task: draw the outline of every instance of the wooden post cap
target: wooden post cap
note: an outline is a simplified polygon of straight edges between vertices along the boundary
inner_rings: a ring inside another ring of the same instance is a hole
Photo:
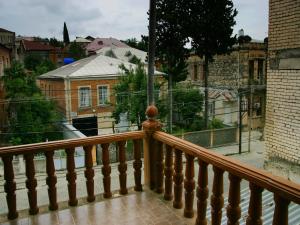
[[[147,107],[146,111],[146,115],[149,120],[154,120],[158,114],[158,110],[155,105],[151,105]]]

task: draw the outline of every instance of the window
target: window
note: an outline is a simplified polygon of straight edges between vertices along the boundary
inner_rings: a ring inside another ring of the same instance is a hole
[[[254,60],[249,60],[249,78],[252,79],[254,78]]]
[[[214,117],[215,115],[215,102],[213,101],[211,102],[209,102],[208,105],[208,113],[209,117]]]
[[[194,64],[194,81],[198,80],[198,68],[197,64]]]
[[[80,88],[79,89],[79,107],[90,107],[91,105],[90,96],[91,98],[90,87],[82,87]]]
[[[100,105],[104,105],[108,103],[109,101],[108,90],[108,86],[98,86],[98,104]]]
[[[258,59],[258,68],[257,79],[260,80],[263,78],[264,70],[264,61],[260,59],[259,61]]]

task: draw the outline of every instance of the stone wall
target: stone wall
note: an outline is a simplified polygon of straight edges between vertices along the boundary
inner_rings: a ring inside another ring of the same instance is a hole
[[[300,39],[300,0],[270,0],[269,27],[269,62],[267,76],[267,95],[266,118],[265,139],[266,137],[266,168],[277,174],[283,175],[290,179],[300,181],[300,174],[292,171],[299,171],[300,165],[300,115],[299,111],[300,107]]]

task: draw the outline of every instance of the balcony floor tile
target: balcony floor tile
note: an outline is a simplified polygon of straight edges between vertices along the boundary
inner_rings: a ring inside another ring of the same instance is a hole
[[[140,193],[139,192],[111,199],[71,208],[40,214],[3,223],[0,225],[34,225],[39,224],[46,225],[51,224],[62,225],[66,224],[70,225],[74,224],[75,225],[83,224],[88,225],[97,225],[101,224],[108,225],[115,225],[119,224],[126,225],[181,225],[188,224],[186,225],[194,224],[196,218],[188,219],[183,217],[183,209],[180,210],[172,208],[172,202],[163,201],[162,195],[159,195],[150,191],[145,191]]]

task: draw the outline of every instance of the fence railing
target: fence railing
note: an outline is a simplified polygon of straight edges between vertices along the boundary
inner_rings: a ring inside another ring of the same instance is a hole
[[[147,146],[155,156],[153,161],[150,164],[152,168],[149,173],[150,187],[158,193],[164,193],[164,200],[173,200],[173,208],[184,208],[184,216],[190,218],[194,216],[194,211],[193,206],[195,187],[194,170],[194,159],[197,159],[199,166],[196,194],[197,198],[196,223],[203,225],[208,223],[206,213],[209,193],[208,184],[208,165],[212,165],[214,174],[213,179],[212,194],[210,198],[212,225],[217,225],[221,224],[222,214],[222,209],[224,205],[223,190],[223,175],[225,171],[229,173],[229,187],[227,213],[227,224],[239,224],[239,220],[241,216],[240,197],[240,184],[243,179],[248,181],[251,192],[246,225],[262,225],[262,192],[265,188],[274,194],[275,208],[273,219],[273,225],[288,225],[288,206],[291,201],[300,204],[300,185],[279,177],[275,176],[264,170],[258,169],[217,153],[208,150],[204,148],[166,133],[159,131],[159,127],[158,122],[152,121],[152,130],[147,123],[146,136],[151,146]],[[185,175],[183,175],[183,153],[186,157],[185,170]],[[185,189],[184,193],[184,202],[183,199],[183,188]],[[148,160],[145,159],[145,165]]]
[[[37,205],[37,193],[36,189],[37,183],[35,176],[34,158],[36,153],[41,153],[45,154],[46,160],[46,171],[47,175],[46,182],[48,186],[49,209],[54,210],[58,209],[57,191],[56,188],[57,179],[55,173],[54,158],[54,152],[57,150],[65,149],[67,170],[66,177],[68,184],[69,206],[76,206],[78,202],[76,195],[76,178],[74,154],[75,152],[75,147],[82,146],[84,150],[85,172],[87,196],[87,201],[92,203],[95,199],[94,188],[94,173],[92,155],[92,151],[93,145],[101,144],[102,150],[102,172],[103,176],[104,198],[109,198],[112,196],[111,187],[111,180],[110,176],[111,170],[109,155],[109,145],[115,142],[118,149],[118,156],[119,166],[118,164],[120,188],[119,191],[122,195],[127,194],[127,177],[126,173],[127,169],[125,149],[126,141],[133,140],[134,150],[134,161],[133,165],[134,169],[135,191],[142,191],[141,176],[142,161],[141,158],[142,140],[144,136],[144,131],[126,132],[125,133],[83,138],[26,145],[7,147],[0,149],[0,156],[3,162],[5,183],[4,188],[6,196],[8,211],[8,219],[14,219],[18,217],[16,201],[16,184],[14,180],[14,171],[12,161],[14,156],[19,155],[23,155],[25,160],[25,173],[27,178],[26,185],[28,191],[29,213],[32,215],[39,213],[39,209]]]
[[[26,162],[26,186],[28,190],[29,214],[38,214],[35,172],[33,160],[35,153],[42,152],[46,155],[46,166],[49,203],[49,209],[55,211],[58,207],[56,189],[56,179],[53,158],[55,149],[65,149],[67,156],[67,171],[66,178],[68,182],[69,206],[77,205],[76,190],[76,173],[74,169],[74,147],[83,146],[85,153],[85,171],[87,195],[87,201],[92,203],[95,199],[94,188],[94,174],[91,149],[94,144],[102,144],[102,168],[104,192],[103,196],[109,199],[112,195],[110,187],[111,180],[110,176],[111,170],[109,156],[109,147],[110,143],[116,142],[119,150],[119,169],[120,194],[127,194],[126,175],[127,167],[125,153],[125,145],[127,140],[134,140],[134,166],[135,191],[142,191],[141,176],[141,138],[144,142],[144,176],[145,184],[158,193],[163,193],[164,199],[169,201],[173,200],[173,208],[184,208],[184,216],[189,218],[193,217],[195,212],[193,205],[196,185],[197,206],[196,213],[196,224],[207,225],[206,213],[209,195],[208,182],[208,165],[212,165],[214,174],[210,201],[212,218],[211,225],[221,224],[222,210],[224,205],[223,190],[223,176],[225,171],[229,173],[229,180],[230,184],[228,197],[227,216],[228,224],[237,224],[241,216],[240,197],[240,184],[243,179],[249,181],[251,194],[248,210],[247,225],[262,225],[262,192],[265,188],[274,194],[275,206],[273,225],[288,225],[288,206],[291,201],[300,204],[300,185],[284,179],[274,176],[267,172],[239,162],[230,158],[208,150],[189,142],[160,131],[161,126],[159,122],[154,119],[158,110],[152,106],[147,109],[148,120],[143,123],[143,131],[128,132],[126,133],[43,143],[2,148],[0,152],[4,165],[5,188],[8,210],[8,219],[15,219],[18,215],[16,204],[14,173],[12,165],[13,155],[23,154]],[[199,166],[197,185],[195,177],[195,159],[197,159]],[[185,174],[183,174],[183,153],[186,157],[185,168]],[[183,188],[185,192],[183,199]]]

